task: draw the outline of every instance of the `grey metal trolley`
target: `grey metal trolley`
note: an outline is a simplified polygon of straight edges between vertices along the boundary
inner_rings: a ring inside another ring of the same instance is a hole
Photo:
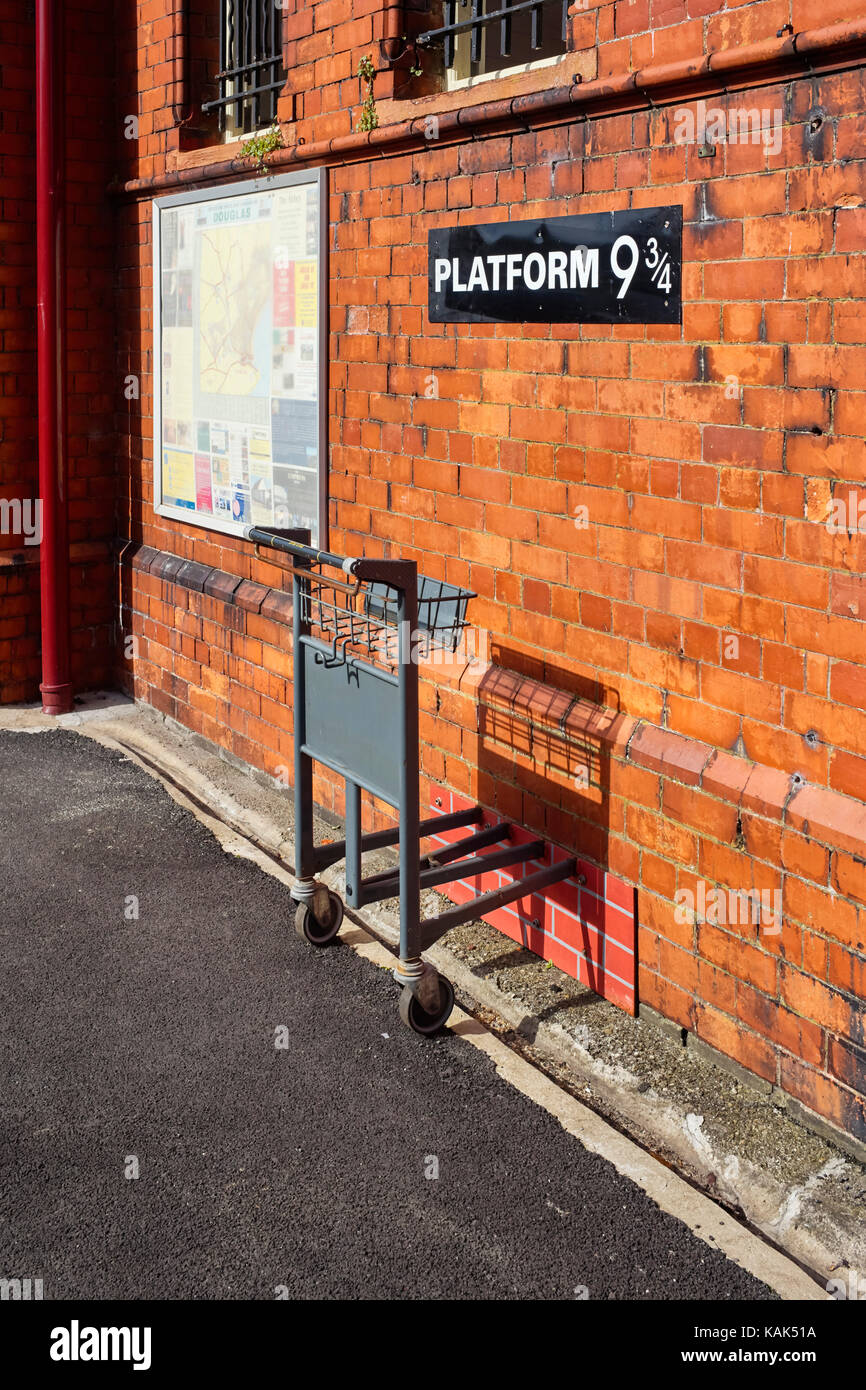
[[[322,947],[334,941],[343,920],[344,902],[315,875],[345,858],[347,904],[354,909],[400,895],[400,947],[394,977],[401,986],[400,1016],[417,1034],[432,1035],[445,1025],[455,1003],[453,987],[421,955],[451,928],[537,892],[575,873],[576,859],[548,863],[470,901],[423,920],[420,914],[420,890],[508,868],[523,869],[546,854],[544,840],[513,843],[508,822],[486,825],[481,807],[420,820],[418,663],[432,642],[456,651],[473,593],[418,574],[415,561],[340,556],[310,547],[309,531],[250,526],[245,533],[261,558],[291,573],[293,584],[294,779],[296,929],[310,944]],[[315,845],[313,834],[313,764],[316,760],[345,779],[345,840]],[[399,827],[363,834],[361,823],[361,795],[364,790],[396,809]],[[363,877],[362,854],[399,844],[399,867]],[[423,839],[464,826],[472,833],[425,856],[419,852]]]

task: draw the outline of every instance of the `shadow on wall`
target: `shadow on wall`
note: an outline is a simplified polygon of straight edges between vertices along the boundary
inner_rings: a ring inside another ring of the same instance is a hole
[[[479,799],[562,846],[606,866],[608,861],[610,759],[609,746],[623,720],[616,691],[600,694],[598,682],[555,667],[549,660],[533,660],[524,653],[510,650],[494,639],[491,648],[491,667],[479,683]]]
[[[496,814],[485,819],[502,818],[521,828],[514,834],[546,838],[549,858],[578,857],[576,876],[491,915],[488,920],[511,937],[631,1013],[637,1007],[636,888],[609,872],[610,748],[624,719],[618,707],[597,703],[598,682],[584,681],[546,661],[535,662],[494,642],[491,664],[477,688],[478,714],[477,753],[479,802]],[[504,874],[531,872],[540,862]],[[496,885],[475,883],[474,892]],[[452,795],[450,809],[461,809]]]

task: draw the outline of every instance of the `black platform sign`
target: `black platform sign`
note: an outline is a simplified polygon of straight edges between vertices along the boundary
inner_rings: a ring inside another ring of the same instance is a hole
[[[660,323],[681,323],[682,206],[666,207],[434,229],[428,233],[429,318],[432,322]]]

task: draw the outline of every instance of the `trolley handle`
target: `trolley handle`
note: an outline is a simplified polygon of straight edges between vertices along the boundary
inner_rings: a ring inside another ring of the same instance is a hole
[[[309,536],[309,532],[287,532],[272,528],[266,528],[252,525],[246,527],[244,531],[245,538],[259,545],[265,545],[292,556],[299,557],[314,564],[326,564],[343,570],[347,573],[352,573],[356,560],[313,548],[296,537],[300,535]]]
[[[309,538],[309,530],[286,530],[249,525],[244,530],[244,537],[259,546],[267,546],[311,564],[326,565],[340,569],[355,581],[353,592],[357,591],[359,584],[364,581],[380,582],[404,591],[417,584],[417,564],[413,561],[376,559],[359,557],[345,557],[311,547],[299,537]]]

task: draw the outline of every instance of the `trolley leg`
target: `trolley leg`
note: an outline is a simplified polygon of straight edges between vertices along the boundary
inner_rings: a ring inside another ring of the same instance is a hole
[[[408,983],[401,975],[405,966],[411,977],[417,978],[416,967],[420,967],[420,869],[419,750],[418,685],[419,679],[416,648],[418,617],[417,587],[414,582],[400,593],[398,608],[398,653],[400,696],[400,748],[399,805],[400,831],[399,848],[400,928],[400,961],[398,981]]]
[[[308,634],[308,623],[305,619],[309,589],[309,579],[298,574],[299,564],[293,579],[293,674],[294,696],[294,764],[295,874],[298,882],[292,893],[296,901],[307,902],[312,900],[315,888],[313,876],[313,826],[312,759],[302,751],[306,738],[306,649],[303,639]]]
[[[305,598],[309,592],[309,578],[302,573],[304,566],[296,565],[293,585],[294,750],[295,874],[297,881],[291,889],[291,896],[296,903],[295,930],[313,945],[324,946],[335,940],[343,918],[343,905],[340,898],[314,877],[313,797],[312,758],[303,751],[306,740],[306,646],[303,640],[309,633],[309,624],[305,616],[308,606]]]
[[[359,907],[360,887],[362,874],[361,863],[361,790],[359,786],[347,779],[345,785],[346,825],[346,901],[351,906]]]
[[[299,739],[296,743],[294,764],[295,779],[294,796],[295,831],[295,873],[300,883],[311,882],[313,877],[313,820],[312,759],[300,752]]]
[[[398,603],[398,656],[400,689],[399,876],[400,900],[400,954],[393,976],[403,987],[400,1003],[401,1019],[418,1033],[429,1036],[438,1032],[446,1023],[454,1004],[454,989],[433,967],[421,959],[420,877],[419,740],[417,641],[418,613],[417,584],[414,579],[401,593]]]

